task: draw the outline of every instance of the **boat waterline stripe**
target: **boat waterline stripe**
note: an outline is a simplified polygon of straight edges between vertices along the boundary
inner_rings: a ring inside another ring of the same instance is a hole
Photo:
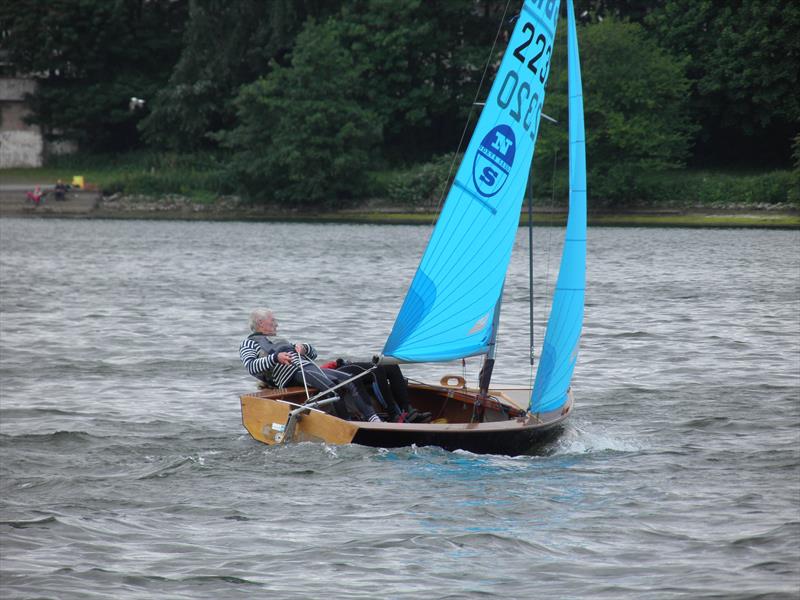
[[[494,215],[497,213],[497,210],[473,192],[466,186],[459,181],[455,179],[453,185],[463,191],[473,199],[477,201],[482,205]]]
[[[533,19],[549,34],[551,41],[554,36],[552,26],[548,23],[536,12],[526,3],[523,6],[523,12],[527,13]]]

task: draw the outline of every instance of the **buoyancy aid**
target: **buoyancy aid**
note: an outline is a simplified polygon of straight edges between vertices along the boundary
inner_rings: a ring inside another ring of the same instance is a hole
[[[261,333],[251,333],[248,338],[258,343],[261,349],[258,356],[262,358],[274,353],[285,352],[291,352],[295,350],[293,345],[287,340],[283,338],[270,338]],[[275,383],[267,373],[262,373],[256,376],[273,388]]]
[[[265,335],[260,333],[252,333],[247,337],[258,343],[262,350],[263,354],[259,353],[263,358],[273,352],[294,351],[294,346],[287,340],[283,338],[273,338],[271,339]]]

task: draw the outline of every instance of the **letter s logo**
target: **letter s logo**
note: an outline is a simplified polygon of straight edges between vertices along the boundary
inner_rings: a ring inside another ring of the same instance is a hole
[[[499,173],[494,169],[488,166],[483,169],[482,174],[479,179],[488,186],[493,186],[495,182],[496,178]]]
[[[477,192],[485,198],[495,196],[502,188],[510,176],[516,152],[516,142],[514,133],[511,127],[505,124],[500,124],[488,131],[478,146],[474,159],[472,171],[473,183]]]

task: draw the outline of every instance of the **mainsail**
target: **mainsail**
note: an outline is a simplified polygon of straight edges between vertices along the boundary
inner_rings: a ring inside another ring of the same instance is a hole
[[[445,361],[488,352],[494,338],[495,317],[518,226],[520,211],[537,137],[558,16],[559,0],[529,0],[524,3],[496,77],[417,271],[383,350],[383,355],[407,362]]]
[[[567,402],[567,394],[577,358],[584,311],[586,247],[586,179],[585,140],[582,89],[577,38],[572,0],[567,0],[568,28],[569,142],[569,181],[570,185],[569,214],[560,269],[541,356],[536,376],[529,410],[536,413],[557,410]]]

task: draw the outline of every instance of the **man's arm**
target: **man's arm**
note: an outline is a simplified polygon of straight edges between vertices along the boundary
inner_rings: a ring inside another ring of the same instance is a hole
[[[258,343],[250,339],[244,339],[240,346],[240,357],[242,362],[249,374],[255,377],[268,373],[273,369],[277,362],[277,353],[273,352],[264,357],[258,357],[261,349]]]
[[[295,347],[296,351],[300,354],[307,357],[308,359],[313,360],[317,358],[318,354],[314,347],[306,343],[301,344],[296,344]]]

